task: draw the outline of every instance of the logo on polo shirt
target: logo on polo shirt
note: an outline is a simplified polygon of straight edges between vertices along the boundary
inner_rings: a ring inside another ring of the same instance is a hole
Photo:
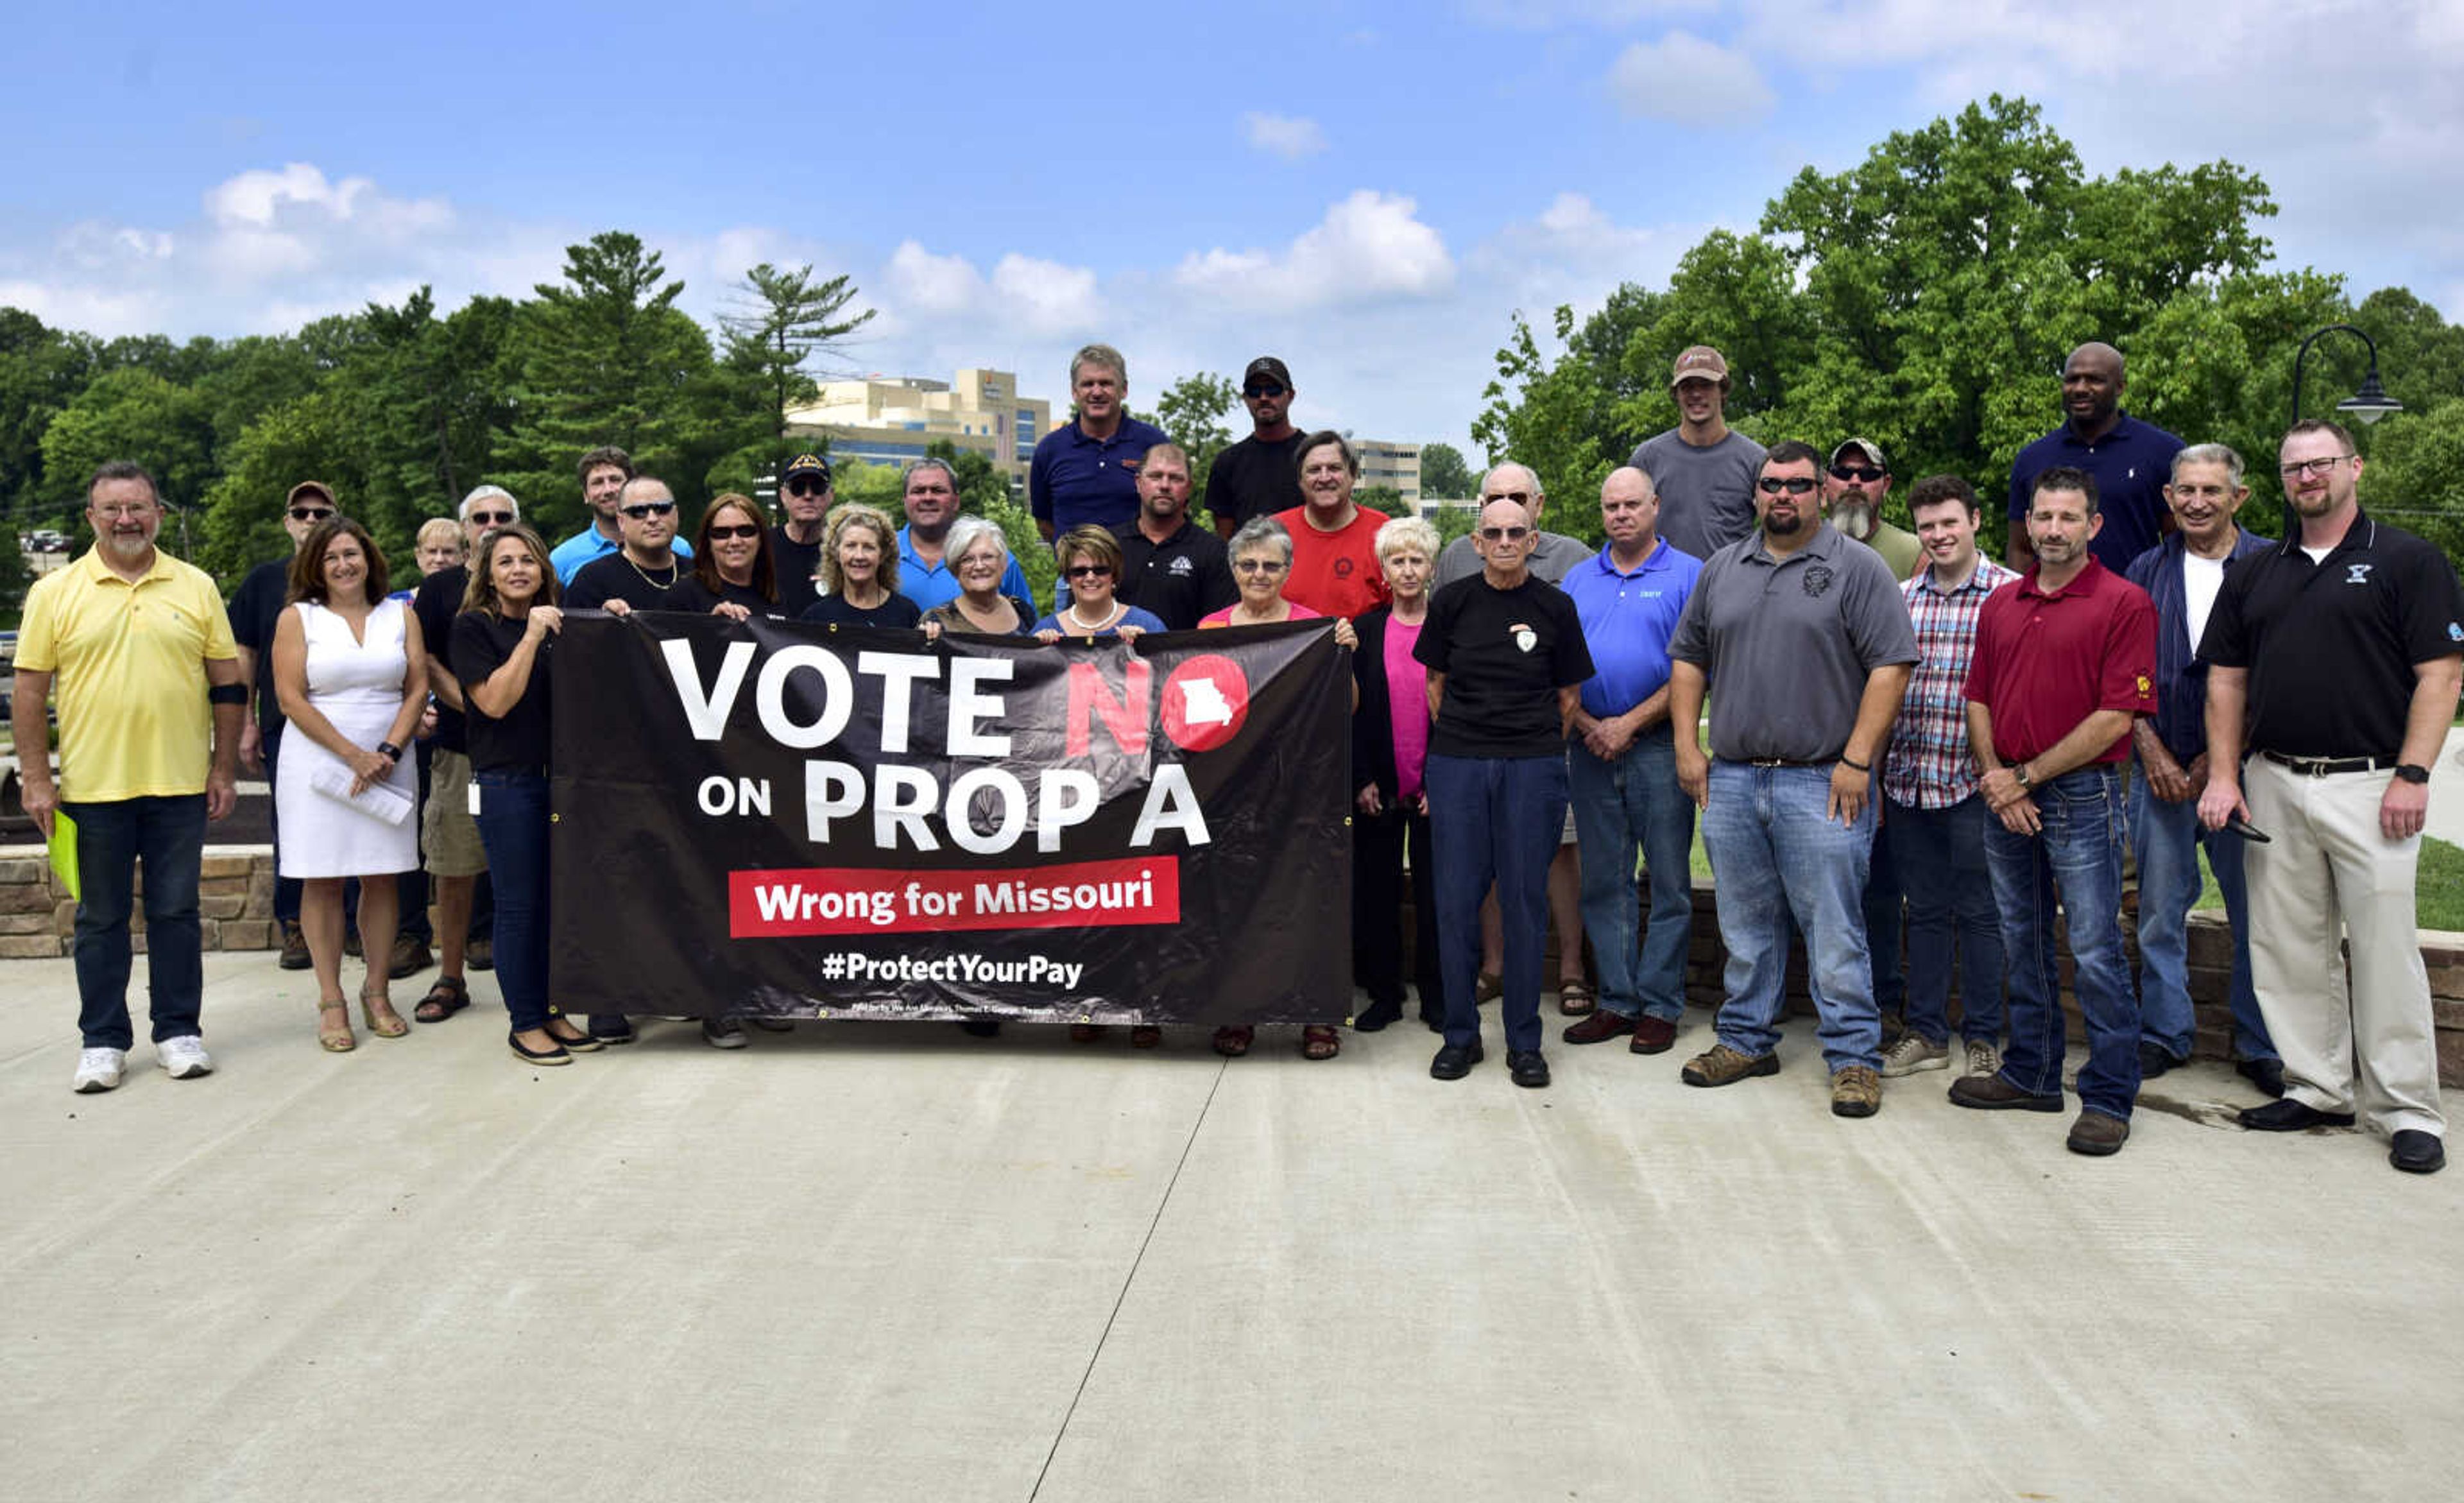
[[[2451,641],[2464,643],[2464,625],[2452,621],[2447,630]]]
[[[2153,691],[2152,680],[2148,674],[2142,674],[2137,676],[2135,681],[2137,694],[2144,698],[2149,696]]]
[[[1191,559],[1185,555],[1174,557],[1166,571],[1176,577],[1185,577],[1193,573],[1193,564]]]
[[[1830,566],[1818,564],[1809,564],[1803,576],[1802,587],[1806,596],[1818,598],[1827,592],[1835,581],[1835,574]]]
[[[2348,564],[2347,585],[2367,585],[2368,576],[2374,565],[2368,563]]]
[[[1339,557],[1333,561],[1331,572],[1338,579],[1348,579],[1353,574],[1355,567],[1355,561],[1349,557]]]
[[[1526,625],[1518,624],[1510,629],[1512,638],[1520,651],[1529,653],[1536,647],[1537,635],[1534,630]]]

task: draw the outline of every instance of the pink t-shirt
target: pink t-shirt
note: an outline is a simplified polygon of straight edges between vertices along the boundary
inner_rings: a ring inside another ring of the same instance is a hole
[[[1389,617],[1384,632],[1383,664],[1390,698],[1390,714],[1400,800],[1412,800],[1421,791],[1430,727],[1425,667],[1417,658],[1414,652],[1423,622],[1405,623]]]
[[[1236,604],[1211,613],[1201,618],[1198,624],[1200,629],[1226,627],[1232,625],[1233,612],[1240,608]],[[1297,603],[1287,601],[1289,608],[1287,619],[1294,621],[1322,618],[1323,613]]]

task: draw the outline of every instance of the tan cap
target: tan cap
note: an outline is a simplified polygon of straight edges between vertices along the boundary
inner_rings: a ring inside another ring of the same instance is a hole
[[[339,505],[330,488],[319,480],[303,480],[291,488],[286,497],[286,508],[298,502],[304,493],[313,493],[322,497],[328,505]]]
[[[1834,465],[1838,464],[1842,455],[1853,450],[1860,450],[1870,465],[1888,474],[1890,468],[1881,449],[1875,441],[1864,437],[1853,437],[1839,443],[1831,453],[1830,462]]]
[[[1728,367],[1720,352],[1709,345],[1696,345],[1686,349],[1676,359],[1670,383],[1672,388],[1686,379],[1701,378],[1726,383],[1728,378]]]

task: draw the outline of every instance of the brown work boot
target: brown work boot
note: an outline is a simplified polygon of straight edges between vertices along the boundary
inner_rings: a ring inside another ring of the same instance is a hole
[[[2109,1156],[2119,1151],[2129,1136],[2129,1123],[2123,1119],[2095,1110],[2081,1110],[2067,1138],[2067,1146],[2072,1152],[2088,1156]]]
[[[1835,1072],[1832,1076],[1832,1111],[1835,1116],[1845,1117],[1869,1117],[1879,1111],[1881,1100],[1881,1080],[1878,1071],[1866,1066],[1849,1066]]]
[[[394,979],[402,979],[416,973],[432,962],[429,944],[415,935],[404,930],[397,934],[388,961],[388,975]]]
[[[1718,1043],[1710,1050],[1689,1061],[1682,1068],[1681,1077],[1686,1085],[1702,1087],[1725,1086],[1750,1077],[1776,1074],[1781,1067],[1775,1054],[1750,1056],[1724,1043]]]
[[[313,962],[300,924],[296,920],[285,920],[282,924],[282,943],[277,962],[279,969],[293,971],[309,969]]]

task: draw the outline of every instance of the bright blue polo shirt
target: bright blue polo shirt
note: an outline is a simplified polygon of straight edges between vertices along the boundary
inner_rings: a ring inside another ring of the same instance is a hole
[[[1137,419],[1125,417],[1111,438],[1098,441],[1086,435],[1075,419],[1039,441],[1030,463],[1029,495],[1032,516],[1052,525],[1056,536],[1081,524],[1098,524],[1118,533],[1134,524],[1138,509],[1135,471],[1149,449],[1171,441],[1161,430]]]
[[[962,591],[954,572],[944,563],[925,564],[913,547],[909,527],[901,526],[897,532],[900,559],[897,592],[913,601],[920,610],[929,611],[953,600]],[[1000,586],[1001,593],[1023,600],[1030,600],[1029,585],[1015,556],[1010,557]]]
[[[2090,551],[2118,575],[2160,539],[2162,519],[2169,512],[2161,491],[2169,481],[2173,455],[2185,447],[2184,441],[2164,430],[2121,413],[2114,429],[2091,444],[2079,438],[2068,424],[2023,449],[2012,468],[2008,517],[2023,522],[2037,476],[2048,468],[2069,466],[2086,471],[2096,478],[2103,521]]]
[[[1627,713],[1658,692],[1670,676],[1669,642],[1703,568],[1702,562],[1659,538],[1652,553],[1634,571],[1619,573],[1607,544],[1593,558],[1571,568],[1559,586],[1574,601],[1595,673],[1579,690],[1583,708],[1595,718]]]

